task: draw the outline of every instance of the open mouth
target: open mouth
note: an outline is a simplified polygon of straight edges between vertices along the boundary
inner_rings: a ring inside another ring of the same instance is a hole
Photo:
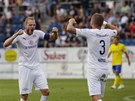
[[[35,31],[33,30],[35,29],[31,29],[31,32]]]
[[[35,29],[29,29],[27,33],[30,34],[32,34],[34,30]]]

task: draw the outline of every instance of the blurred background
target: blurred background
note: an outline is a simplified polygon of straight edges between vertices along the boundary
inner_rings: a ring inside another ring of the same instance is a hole
[[[53,27],[57,27],[59,30],[59,38],[56,42],[52,42],[48,43],[42,40],[40,40],[39,45],[39,47],[72,47],[74,46],[79,47],[83,47],[87,46],[85,38],[80,37],[76,37],[67,33],[65,30],[66,24],[69,18],[74,17],[77,21],[79,29],[80,28],[89,28],[89,22],[91,18],[91,15],[95,13],[95,12],[102,13],[104,16],[105,20],[109,23],[111,23],[118,26],[121,31],[120,37],[121,39],[120,41],[126,45],[130,46],[135,45],[135,39],[134,41],[135,35],[135,1],[133,0],[0,0],[0,48],[2,48],[3,41],[15,33],[18,29],[23,28],[23,23],[24,19],[28,16],[34,16],[37,24],[36,29],[40,29],[46,32],[50,32],[52,28]]]
[[[130,68],[128,67],[126,58],[123,55],[124,60],[123,67],[123,75],[126,78],[134,78],[135,73],[133,68],[135,65],[134,63],[135,59],[135,46],[134,48],[135,42],[135,0],[0,0],[0,67],[0,78],[17,78],[17,60],[18,54],[15,46],[11,46],[11,50],[4,50],[2,45],[3,45],[4,40],[13,35],[17,31],[21,28],[24,29],[23,23],[24,19],[28,16],[34,16],[36,20],[36,29],[40,29],[46,32],[50,32],[53,27],[57,27],[59,30],[59,38],[54,42],[48,42],[41,39],[38,44],[39,48],[40,61],[43,68],[45,72],[49,72],[47,74],[48,77],[56,77],[77,78],[81,78],[85,77],[86,58],[87,54],[86,45],[86,39],[82,37],[76,37],[71,34],[66,32],[66,28],[67,22],[69,18],[74,17],[78,24],[77,28],[90,28],[89,23],[91,19],[91,15],[95,13],[102,13],[106,21],[119,27],[120,31],[120,42],[126,45],[132,64]],[[109,67],[110,65],[110,73],[111,71],[111,61]],[[114,77],[112,73],[110,77]]]
[[[73,17],[77,20],[78,28],[90,28],[89,22],[90,22],[92,14],[96,13],[101,13],[104,17],[107,22],[115,25],[119,27],[120,31],[120,41],[125,45],[131,61],[131,66],[128,66],[127,60],[125,56],[123,55],[122,73],[120,74],[124,81],[125,88],[121,90],[114,90],[110,89],[113,82],[115,76],[112,71],[111,56],[108,60],[109,70],[110,71],[109,78],[107,82],[106,94],[103,100],[106,101],[135,101],[135,48],[135,0],[0,0],[0,101],[17,101],[19,98],[17,78],[18,80],[18,65],[17,60],[19,53],[14,45],[6,49],[3,48],[3,43],[7,38],[11,36],[21,28],[24,29],[23,22],[27,16],[34,16],[36,20],[36,28],[44,31],[45,32],[50,32],[53,27],[57,27],[59,30],[59,37],[56,41],[52,42],[48,42],[43,40],[39,40],[38,47],[39,56],[41,67],[45,73],[48,79],[49,86],[51,93],[48,101],[91,101],[88,95],[86,76],[87,76],[87,47],[86,39],[82,37],[76,37],[71,34],[66,32],[66,26],[69,18]],[[30,95],[29,101],[38,101],[40,97],[39,93],[35,91]]]

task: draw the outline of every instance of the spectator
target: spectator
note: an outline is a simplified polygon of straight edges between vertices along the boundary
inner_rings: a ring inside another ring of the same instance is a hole
[[[125,13],[130,15],[131,11],[130,13],[130,8],[128,4],[129,1],[124,1],[122,6],[121,9],[121,13]]]
[[[135,18],[132,18],[132,22],[130,23],[129,28],[131,34],[131,38],[135,38]]]
[[[8,7],[7,10],[6,9],[4,13],[7,20],[7,22],[11,23],[12,17],[12,8],[10,7]]]

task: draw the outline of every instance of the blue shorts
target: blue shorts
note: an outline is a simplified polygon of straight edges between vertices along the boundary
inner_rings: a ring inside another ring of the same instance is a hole
[[[112,66],[113,71],[118,72],[120,73],[121,71],[121,67],[123,66],[119,65],[114,65],[116,66]]]

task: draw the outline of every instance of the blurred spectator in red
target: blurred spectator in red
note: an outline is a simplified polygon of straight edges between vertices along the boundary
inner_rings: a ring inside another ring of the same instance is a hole
[[[131,38],[135,38],[135,16],[134,18],[133,16],[132,21],[129,26],[130,31],[131,35]]]

